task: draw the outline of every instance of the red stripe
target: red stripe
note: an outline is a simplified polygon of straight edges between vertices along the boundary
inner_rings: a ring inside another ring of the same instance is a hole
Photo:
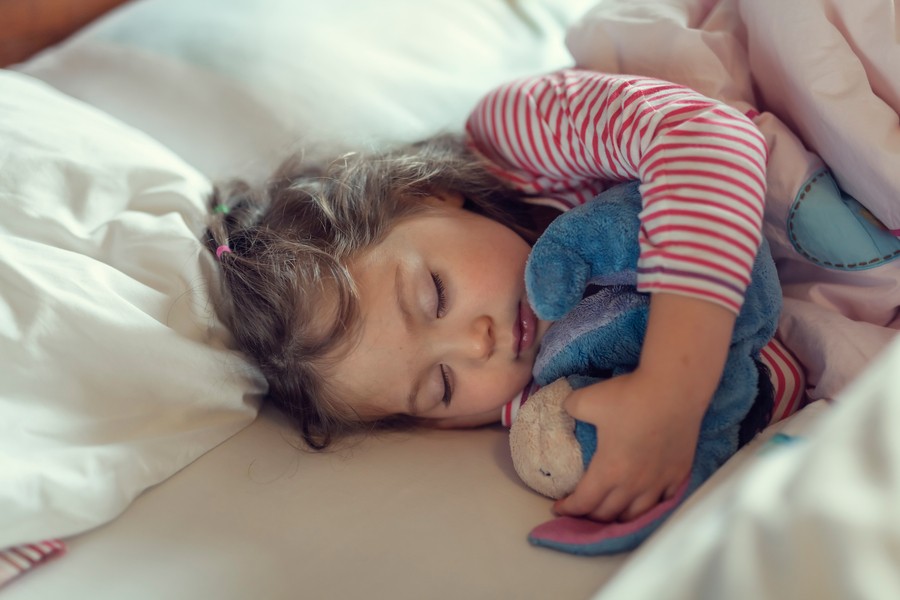
[[[677,248],[692,248],[706,252],[727,260],[737,265],[749,274],[752,269],[750,261],[742,260],[733,254],[730,254],[717,247],[706,244],[684,240],[671,240],[650,244],[649,240],[646,245],[659,249],[665,249],[673,246]]]
[[[697,177],[703,179],[709,179],[721,181],[735,186],[744,190],[749,194],[755,197],[761,197],[764,189],[754,189],[741,181],[723,174],[714,172],[697,169],[681,169],[669,168],[659,175],[672,176],[678,176]]]
[[[541,138],[540,143],[540,147],[546,155],[548,160],[552,163],[555,172],[561,175],[565,172],[554,156],[555,153],[548,140],[546,128],[547,121],[543,118],[544,112],[541,108],[540,113],[542,117],[538,131]],[[547,85],[540,93],[535,100],[537,106],[540,107],[545,100],[546,96],[553,89]],[[565,161],[564,153],[560,151],[559,153]],[[531,135],[531,129],[529,126],[529,135]]]
[[[717,262],[712,261],[687,255],[682,255],[664,251],[657,249],[652,249],[641,253],[641,259],[647,259],[659,256],[669,259],[683,261],[699,265],[705,266],[715,271],[726,274],[736,279],[745,285],[749,285],[750,277],[746,272],[730,269]]]
[[[12,560],[8,555],[11,551],[8,549],[4,551],[0,551],[0,558],[8,564],[14,569],[18,572],[22,572],[24,569],[17,563]]]
[[[780,347],[780,344],[772,345],[773,352],[779,356],[785,363],[788,367],[796,383],[787,409],[792,410],[796,402],[800,395],[801,379],[801,375],[799,371],[795,366],[792,357],[787,357]]]
[[[502,92],[501,104],[502,116],[500,120],[502,127],[505,145],[508,150],[511,157],[520,165],[524,167],[526,171],[536,172],[534,168],[521,151],[521,141],[514,139],[514,135],[518,139],[518,123],[519,115],[516,109],[516,104],[519,99],[519,88],[513,90],[512,86],[506,86]]]
[[[747,254],[752,260],[756,254],[756,249],[751,248],[730,237],[714,231],[694,226],[671,224],[673,225],[662,225],[652,229],[647,229],[647,238],[652,237],[664,233],[696,233],[721,240],[729,245],[741,250]],[[653,244],[655,247],[659,244]]]
[[[28,546],[21,546],[19,547],[14,547],[7,549],[8,553],[16,555],[28,563],[29,568],[37,564],[41,559],[35,559],[22,552],[21,548]]]
[[[715,131],[703,130],[699,131],[687,130],[678,130],[676,131],[670,131],[669,135],[675,136],[692,137],[713,137],[744,145],[753,150],[760,155],[760,159],[765,162],[767,157],[766,152],[762,150],[757,146],[751,143],[744,138],[736,135],[731,135]],[[700,118],[695,121],[701,123],[703,122]]]
[[[656,114],[656,108],[649,106],[644,108],[639,112],[633,113],[632,117],[633,123],[631,122],[627,123],[627,127],[629,128],[630,132],[626,147],[630,148],[633,147],[634,136],[638,133],[640,123],[644,121],[644,119],[648,113],[652,114]]]
[[[648,177],[651,176],[655,169],[660,168],[666,173],[672,172],[665,167],[680,162],[687,162],[693,164],[710,164],[718,166],[724,166],[733,172],[740,172],[744,174],[758,185],[761,191],[766,188],[766,182],[760,175],[761,167],[758,171],[753,171],[743,166],[728,160],[710,157],[695,155],[687,156],[666,156],[660,157],[649,164],[644,161],[641,163],[642,170]],[[718,177],[722,177],[715,170],[706,171],[709,176]]]
[[[596,150],[592,151],[590,157],[585,153],[588,128],[594,126],[595,140],[599,139],[600,133],[597,129],[597,123],[590,118],[589,109],[594,107],[599,101],[600,107],[598,114],[603,114],[609,107],[610,103],[616,99],[621,92],[616,88],[610,89],[610,82],[602,79],[591,81],[590,91],[584,93],[582,98],[570,113],[574,125],[577,120],[581,119],[580,136],[582,155],[584,162],[594,164],[607,175],[611,173],[620,177],[608,153],[606,155],[609,164],[604,164]],[[584,108],[590,98],[591,102],[588,111]]]
[[[600,141],[604,141],[604,152],[609,163],[616,175],[620,175],[617,171],[615,167],[614,161],[605,143],[610,139],[617,140],[617,136],[611,129],[623,112],[623,103],[628,101],[629,97],[626,95],[623,99],[624,91],[620,88],[616,88],[613,97],[608,96],[605,100],[595,112],[591,122],[599,134],[595,136],[593,152],[599,161],[600,151]],[[596,126],[601,123],[603,124],[602,130]],[[589,113],[584,118],[590,118]]]
[[[575,176],[585,176],[580,171],[579,166],[574,162],[574,158],[570,159],[569,153],[563,151],[563,138],[562,129],[563,109],[557,111],[555,126],[548,123],[548,126],[553,133],[552,139],[555,145],[551,147],[558,151],[559,156],[565,165],[565,169],[560,168],[563,177],[568,174]],[[546,143],[547,139],[546,134],[542,128],[542,137],[545,141],[545,146],[549,149],[551,148],[550,144]],[[567,143],[571,146],[571,138],[569,138]],[[571,127],[569,131],[571,135]]]
[[[736,109],[728,110],[719,103],[712,111],[715,115],[729,120],[735,124],[745,128],[748,133],[759,141],[763,148],[767,147],[765,137],[750,115],[746,114],[740,114]]]
[[[725,204],[715,200],[704,199],[691,196],[685,196],[678,194],[665,194],[654,198],[643,206],[645,211],[650,208],[654,204],[668,200],[675,200],[680,204],[687,205],[704,206],[725,212],[736,218],[744,221],[752,227],[754,231],[760,232],[760,222],[734,206],[730,203]]]
[[[522,118],[526,131],[528,141],[528,145],[532,150],[535,161],[539,167],[538,173],[545,173],[549,171],[546,164],[541,157],[540,148],[536,142],[534,134],[533,119],[527,117],[527,110]],[[537,101],[533,95],[534,85],[528,90],[523,89],[522,93],[524,97],[524,102],[531,105],[533,109],[537,107]],[[539,109],[534,111],[540,113]]]
[[[650,159],[654,155],[663,150],[692,148],[715,150],[713,151],[731,154],[746,159],[756,166],[764,167],[764,163],[732,146],[727,144],[697,143],[685,143],[667,142],[665,143],[656,144],[643,157],[645,161]]]
[[[515,135],[515,146],[521,156],[527,170],[533,173],[538,174],[546,172],[546,168],[539,168],[529,155],[529,148],[534,149],[534,143],[529,146],[524,143],[522,130],[523,124],[530,128],[531,121],[529,108],[533,108],[531,97],[523,88],[517,88],[514,97],[509,101],[511,110],[508,111],[512,124],[512,128]],[[520,110],[518,107],[525,106]],[[533,153],[536,157],[538,153]]]
[[[652,189],[656,197],[649,199],[645,199],[643,205],[645,209],[657,201],[661,201],[670,198],[678,198],[679,196],[670,192],[670,190],[688,190],[692,189],[700,191],[715,193],[720,195],[737,201],[744,207],[750,209],[761,221],[763,218],[762,200],[757,196],[753,196],[758,202],[749,202],[750,198],[738,195],[721,188],[695,183],[665,184],[658,184],[654,183]]]
[[[772,344],[771,340],[768,345],[761,350],[761,356],[766,359],[768,365],[775,376],[777,382],[775,391],[776,405],[779,409],[782,405],[782,400],[784,395],[786,384],[784,376],[780,367],[772,357],[768,351]],[[783,409],[780,413],[784,414]],[[773,414],[773,420],[775,415]]]
[[[748,241],[755,245],[759,244],[759,228],[749,232],[738,224],[731,220],[708,213],[703,213],[689,209],[668,208],[645,212],[642,222],[645,226],[657,219],[671,216],[676,217],[683,217],[694,218],[708,222],[717,223],[733,231],[746,237]]]

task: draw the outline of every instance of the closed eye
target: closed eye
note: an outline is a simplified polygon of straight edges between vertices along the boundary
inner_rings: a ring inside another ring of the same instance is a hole
[[[447,302],[446,295],[446,288],[440,276],[436,273],[431,273],[437,296],[437,302],[436,317],[439,318],[443,317],[446,311],[446,306]]]
[[[443,395],[441,401],[444,406],[449,406],[451,401],[452,395],[452,388],[450,382],[450,378],[448,373],[448,369],[442,364],[440,367],[440,371],[443,383],[444,390]]]

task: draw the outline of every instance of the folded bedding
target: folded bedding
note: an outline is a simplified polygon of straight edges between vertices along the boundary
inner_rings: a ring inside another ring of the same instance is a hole
[[[210,310],[208,282],[216,280],[215,263],[197,240],[204,223],[209,181],[148,136],[23,74],[0,70],[0,212],[0,346],[4,374],[0,381],[0,549],[76,534],[106,522],[121,513],[139,493],[165,479],[254,420],[263,384],[252,366],[230,348],[230,336]]]
[[[786,4],[772,0],[678,0],[605,0],[597,4],[567,32],[567,43],[579,67],[652,76],[680,83],[735,106],[753,118],[768,143],[766,215],[764,233],[772,248],[785,298],[778,337],[803,363],[812,399],[833,398],[885,348],[900,328],[900,225],[900,124],[900,48],[895,37],[895,6],[881,0],[796,0]]]

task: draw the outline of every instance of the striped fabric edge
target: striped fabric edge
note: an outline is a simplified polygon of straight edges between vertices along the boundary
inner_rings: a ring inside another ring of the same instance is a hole
[[[805,403],[805,392],[806,386],[805,375],[799,362],[781,342],[774,338],[760,351],[760,359],[769,368],[770,376],[774,389],[774,404],[772,416],[770,423],[775,423],[798,411]]]
[[[20,575],[42,564],[55,557],[63,555],[67,551],[64,542],[56,539],[52,539],[32,544],[24,544],[0,550],[0,586],[3,586]]]
[[[527,195],[554,197],[562,208],[583,202],[614,182],[641,179],[644,204],[641,219],[639,290],[662,291],[699,298],[739,312],[761,234],[767,150],[765,140],[748,115],[677,85],[647,78],[606,74],[573,69],[543,76],[522,78],[495,89],[478,104],[465,125],[471,147],[487,160],[493,172]]]
[[[503,406],[501,410],[501,424],[507,428],[511,427],[515,420],[521,407],[540,387],[533,379],[521,392]]]

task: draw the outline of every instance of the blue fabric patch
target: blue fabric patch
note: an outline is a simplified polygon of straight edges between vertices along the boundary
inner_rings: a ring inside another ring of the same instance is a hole
[[[789,238],[795,250],[811,262],[824,267],[839,270],[862,270],[879,266],[900,257],[900,241],[861,204],[841,190],[828,170],[821,170],[814,174],[801,189],[790,208],[787,224]]]

